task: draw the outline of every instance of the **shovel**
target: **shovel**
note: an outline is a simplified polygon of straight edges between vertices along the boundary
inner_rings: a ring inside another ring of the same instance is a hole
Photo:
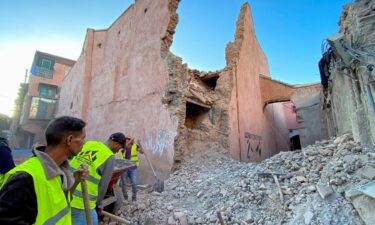
[[[81,182],[81,186],[83,195],[84,206],[86,218],[87,225],[91,225],[93,224],[91,216],[91,212],[88,193],[87,187],[86,180],[82,180]]]
[[[131,222],[123,218],[107,212],[106,211],[102,211],[102,215],[105,216],[109,217],[109,218],[114,220],[123,224],[130,225],[131,225]]]
[[[164,181],[161,181],[157,176],[151,163],[148,158],[146,153],[144,153],[146,159],[153,172],[156,182],[155,182],[153,187],[155,191],[160,193],[164,191]]]

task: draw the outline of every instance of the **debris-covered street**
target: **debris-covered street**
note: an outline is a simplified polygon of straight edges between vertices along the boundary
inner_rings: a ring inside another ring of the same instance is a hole
[[[0,225],[48,224],[65,225],[301,225],[375,225],[375,0],[294,1],[282,0],[206,0],[202,1],[170,0],[42,1],[14,1],[2,1],[0,9],[0,166]]]
[[[136,204],[128,203],[122,208],[122,216],[143,225],[147,219],[153,219],[156,224],[219,224],[217,213],[222,213],[225,224],[335,224],[364,224],[357,212],[362,212],[362,219],[369,224],[375,219],[373,212],[374,200],[361,194],[356,188],[374,178],[375,149],[355,143],[351,135],[345,135],[334,139],[320,141],[299,151],[291,152],[282,152],[258,164],[248,163],[243,163],[230,159],[225,150],[218,145],[209,143],[193,143],[187,157],[165,182],[166,190],[160,194],[156,192],[148,193],[152,189],[140,191],[139,200]],[[278,188],[272,177],[266,177],[259,174],[271,172],[284,174],[278,177],[283,196],[283,201],[281,201]]]

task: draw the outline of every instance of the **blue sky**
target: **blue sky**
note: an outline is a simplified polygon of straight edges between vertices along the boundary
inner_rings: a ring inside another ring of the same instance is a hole
[[[101,29],[106,28],[134,1],[130,0],[81,0],[77,1],[69,0],[60,1],[24,0],[2,0],[0,4],[0,66],[2,70],[0,74],[0,113],[11,115],[19,83],[24,79],[25,70],[30,68],[35,50],[43,51],[71,59],[77,59],[80,53],[87,28]],[[255,26],[256,35],[268,59],[272,78],[293,84],[307,83],[319,81],[317,63],[321,55],[320,45],[323,39],[338,31],[338,20],[344,4],[352,2],[348,0],[249,0]],[[213,70],[222,69],[225,65],[225,48],[227,43],[234,40],[235,25],[241,5],[248,1],[242,0],[181,0],[178,10],[180,20],[175,33],[171,51],[182,58],[191,68],[203,70]]]

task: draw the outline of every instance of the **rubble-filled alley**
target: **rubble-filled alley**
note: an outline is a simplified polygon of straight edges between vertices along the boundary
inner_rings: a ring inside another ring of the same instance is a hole
[[[293,68],[300,79],[288,83],[272,78],[268,59],[255,32],[255,22],[266,17],[254,18],[249,2],[244,1],[239,8],[231,40],[222,48],[223,66],[211,72],[190,67],[184,58],[172,52],[171,48],[179,21],[180,0],[136,0],[105,29],[88,28],[78,59],[74,60],[39,51],[35,53],[28,83],[23,83],[19,91],[12,123],[4,120],[9,128],[6,133],[11,141],[2,138],[0,144],[7,147],[7,155],[13,161],[10,148],[24,150],[27,154],[22,158],[13,153],[16,162],[11,169],[0,173],[0,191],[8,188],[14,174],[20,170],[31,174],[36,189],[37,209],[52,209],[49,215],[41,213],[33,218],[39,224],[64,214],[64,221],[70,221],[76,207],[82,218],[84,207],[87,220],[92,217],[102,224],[114,225],[123,222],[134,225],[282,225],[375,225],[375,0],[357,0],[335,8],[343,11],[338,19],[338,31],[332,30],[331,35],[322,38],[322,57],[315,67],[320,73],[320,82],[305,79],[313,74],[294,50],[298,46],[305,53],[312,54],[309,42],[296,42],[307,37],[300,34],[311,28],[300,24],[296,16],[291,19],[305,31],[290,32],[280,27],[294,46],[290,47],[293,57],[268,44],[266,49],[283,54],[282,66]],[[44,182],[52,182],[44,165],[61,162],[54,178],[53,195],[34,176],[40,170]],[[41,148],[49,158],[55,155],[49,147],[60,145],[61,158],[44,162],[32,156],[30,148],[37,157]],[[325,19],[318,21],[306,18],[304,12],[282,3],[283,8],[290,8],[303,15],[303,20],[314,22],[319,29],[325,30]],[[267,37],[274,42],[272,46],[286,45],[286,39],[272,32]],[[60,118],[73,127],[66,131],[59,125],[49,131],[49,127]],[[61,169],[68,175],[79,172],[74,181],[59,174]],[[126,191],[126,178],[131,182],[132,194],[130,199]],[[55,190],[59,191],[60,208],[54,207]],[[205,34],[192,32],[185,40],[191,41],[193,35],[201,39]],[[53,199],[48,203],[43,202],[44,196]],[[273,23],[267,28],[273,31],[277,27]],[[31,160],[39,167],[28,167]],[[70,181],[76,190],[70,188],[66,181]],[[18,192],[10,197],[26,195]],[[3,213],[0,218],[5,218],[8,213]],[[86,178],[84,168],[89,170]],[[267,5],[267,14],[272,14]]]
[[[250,6],[247,2],[241,7],[237,20],[233,42],[228,43],[225,50],[226,66],[220,70],[208,72],[192,69],[169,50],[178,21],[177,10],[180,0],[138,0],[107,29],[103,30],[88,29],[81,56],[63,81],[57,115],[76,115],[88,121],[87,136],[93,139],[101,139],[112,130],[124,130],[130,135],[143,140],[145,150],[160,177],[165,180],[166,189],[163,193],[151,192],[147,188],[140,193],[137,203],[127,203],[117,213],[137,224],[267,224],[374,224],[375,200],[360,192],[359,188],[375,178],[375,160],[373,126],[374,122],[373,77],[373,54],[375,1],[359,0],[345,5],[339,21],[340,29],[338,34],[328,37],[320,64],[321,83],[292,85],[271,79],[267,58],[256,37]],[[140,155],[139,180],[141,184],[154,182],[154,177],[144,156]],[[108,126],[109,121],[119,121]],[[102,92],[104,86],[108,92]]]
[[[258,164],[248,163],[243,163],[230,159],[226,151],[220,145],[200,142],[193,143],[186,158],[166,182],[166,190],[161,193],[154,192],[149,193],[151,189],[146,189],[141,192],[138,203],[126,203],[119,213],[138,224],[178,224],[182,225],[191,224],[219,224],[218,211],[222,216],[225,224],[335,224],[339,225],[350,224],[372,224],[375,220],[373,212],[375,205],[375,200],[368,197],[359,192],[357,188],[375,178],[375,149],[368,146],[364,146],[354,141],[351,135],[347,134],[337,138],[318,142],[299,151],[291,152],[282,152]],[[278,179],[282,194],[282,198],[273,178],[266,173],[280,174]]]

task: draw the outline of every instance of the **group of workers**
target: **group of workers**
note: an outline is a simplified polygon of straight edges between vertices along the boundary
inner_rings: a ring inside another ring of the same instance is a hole
[[[84,203],[84,194],[80,182],[86,180],[87,189],[93,225],[98,225],[98,218],[101,214],[103,209],[102,202],[104,198],[114,170],[116,158],[125,159],[135,162],[138,168],[139,164],[137,152],[144,153],[139,142],[135,143],[134,139],[125,137],[123,133],[113,133],[105,143],[97,141],[85,141],[86,134],[85,129],[86,123],[77,117],[63,116],[52,120],[48,125],[45,132],[46,146],[37,146],[32,149],[33,156],[18,166],[14,164],[6,139],[0,138],[0,156],[8,162],[6,166],[2,163],[0,171],[0,224],[5,225],[10,224],[14,225],[29,224],[87,225]],[[121,178],[121,185],[125,199],[127,199],[126,178],[130,180],[132,187],[132,201],[136,201],[137,187],[136,168],[124,173]]]

